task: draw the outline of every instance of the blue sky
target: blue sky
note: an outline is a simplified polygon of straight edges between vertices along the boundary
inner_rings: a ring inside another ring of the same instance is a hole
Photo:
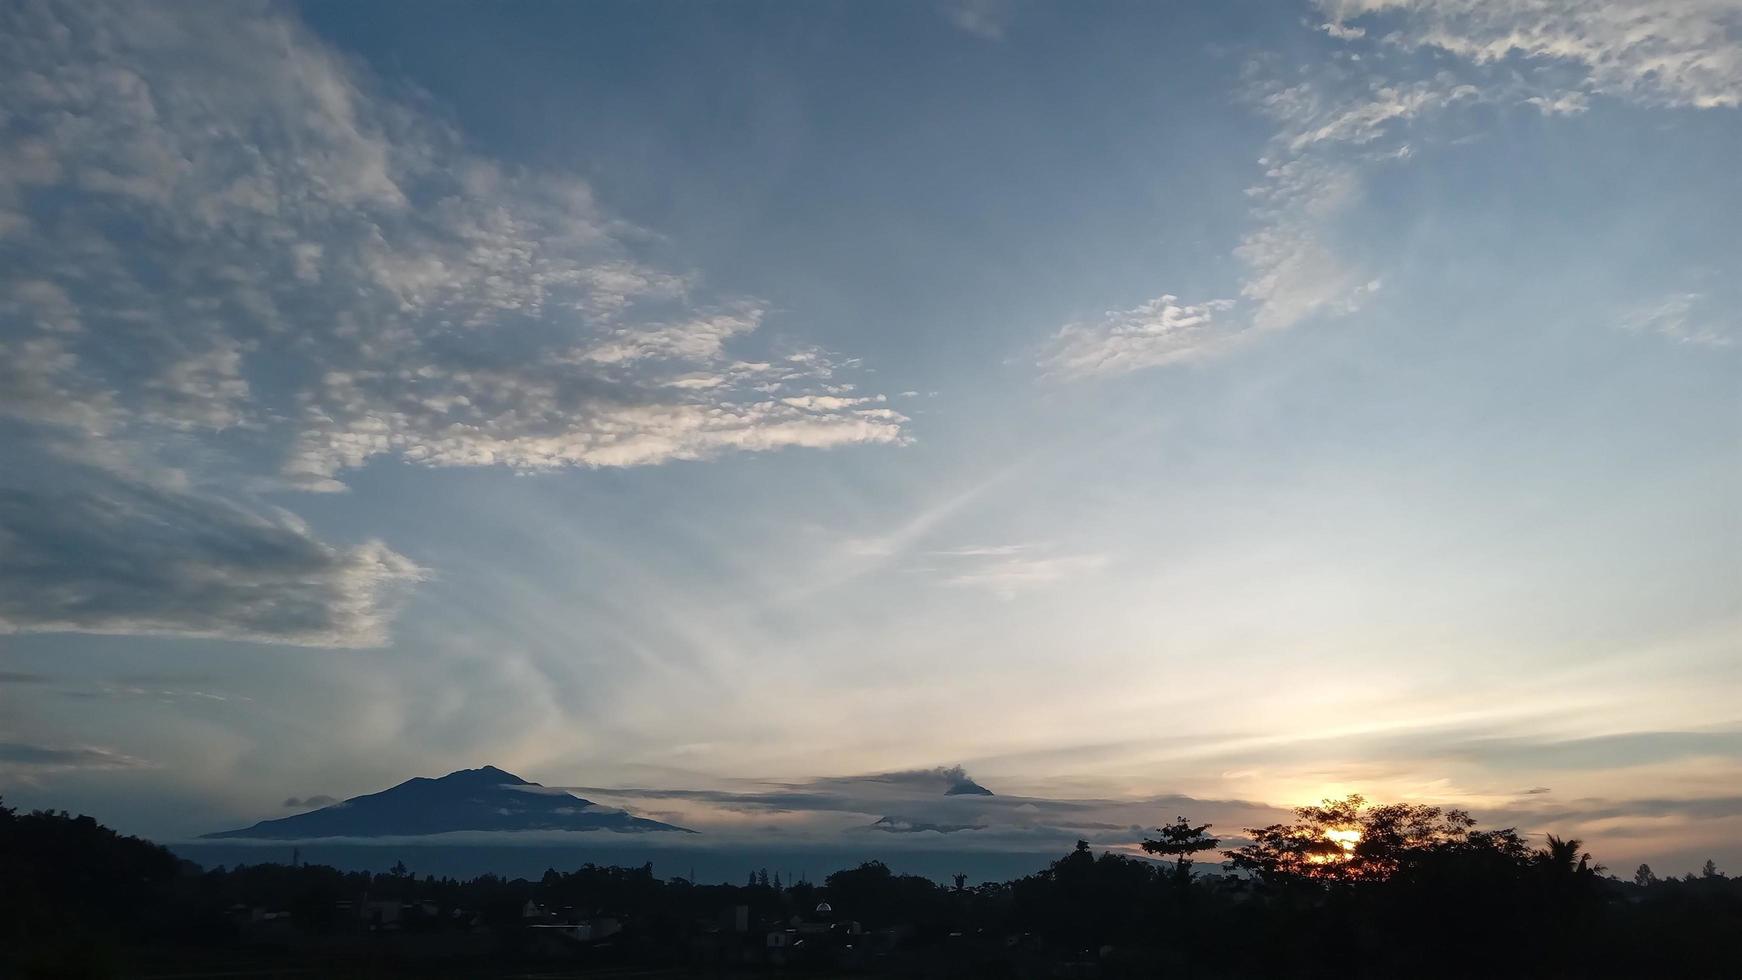
[[[979,3],[14,6],[0,41],[0,774],[8,801],[86,809],[125,829],[174,838],[281,814],[286,797],[349,796],[418,775],[489,764],[736,838],[824,839],[885,817],[982,827],[947,835],[949,846],[1130,845],[1130,829],[1185,809],[1233,825],[1333,793],[1437,802],[1590,840],[1605,861],[1742,859],[1742,558],[1738,300],[1742,15],[1729,0],[1331,0],[1238,5]],[[852,777],[959,765],[1015,803],[898,794]],[[816,812],[766,801],[817,780],[857,788]]]

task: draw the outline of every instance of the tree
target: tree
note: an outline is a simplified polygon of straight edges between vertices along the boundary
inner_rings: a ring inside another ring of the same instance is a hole
[[[1224,853],[1237,868],[1252,872],[1265,879],[1275,881],[1306,878],[1326,880],[1353,877],[1346,845],[1353,835],[1358,836],[1364,798],[1356,793],[1340,801],[1326,800],[1318,807],[1300,807],[1295,809],[1296,822],[1246,829],[1253,843]]]
[[[89,976],[118,974],[115,963],[102,963],[109,942],[122,938],[137,939],[159,931],[170,908],[165,901],[179,872],[179,860],[167,849],[139,838],[121,835],[85,815],[75,817],[64,811],[35,811],[25,814],[0,804],[0,959],[0,976],[29,975]],[[23,950],[42,955],[58,965],[35,974],[29,969],[15,970],[10,958]]]
[[[1157,829],[1158,839],[1144,839],[1141,845],[1145,852],[1175,859],[1174,875],[1182,881],[1189,878],[1192,854],[1218,847],[1221,842],[1219,838],[1209,836],[1206,832],[1212,824],[1192,825],[1182,814],[1174,822]]]
[[[855,868],[834,872],[825,878],[826,898],[837,916],[863,921],[867,926],[907,922],[922,927],[942,921],[950,915],[953,906],[946,898],[946,892],[930,879],[918,875],[897,874],[881,861],[868,861]]]
[[[1601,865],[1593,865],[1591,853],[1583,851],[1583,841],[1575,838],[1564,839],[1549,833],[1547,837],[1547,845],[1538,855],[1539,864],[1554,876],[1593,875],[1603,870]]]
[[[1648,864],[1642,863],[1636,870],[1634,877],[1634,882],[1641,887],[1646,887],[1658,883],[1658,879]]]
[[[1713,860],[1709,859],[1703,865],[1701,873],[1701,877],[1707,879],[1717,879],[1726,877],[1717,868]]]
[[[1295,808],[1296,822],[1246,830],[1253,843],[1224,853],[1237,867],[1269,880],[1374,881],[1445,865],[1448,861],[1491,865],[1522,864],[1530,854],[1527,846],[1512,828],[1484,831],[1474,830],[1475,822],[1466,811],[1411,804],[1392,804],[1369,807],[1357,793],[1341,800],[1324,800],[1321,805]]]

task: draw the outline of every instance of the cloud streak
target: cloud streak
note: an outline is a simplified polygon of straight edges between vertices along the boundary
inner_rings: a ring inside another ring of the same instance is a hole
[[[284,512],[265,517],[218,501],[121,483],[84,491],[49,495],[19,490],[0,490],[0,630],[26,632],[63,631],[215,637],[315,646],[375,646],[386,641],[388,625],[405,588],[424,576],[421,567],[376,540],[345,549],[318,541],[304,524]]]
[[[1709,299],[1701,293],[1674,293],[1656,302],[1637,308],[1622,319],[1621,328],[1634,332],[1654,334],[1678,343],[1711,348],[1726,348],[1735,345],[1735,336],[1717,325],[1717,318],[1707,314]]]
[[[1039,362],[1045,373],[1066,380],[1120,374],[1207,357],[1224,349],[1236,332],[1222,318],[1235,305],[1233,300],[1213,300],[1203,303],[1182,305],[1178,297],[1168,293],[1127,310],[1108,311],[1097,321],[1077,321],[1060,328]]]
[[[979,546],[930,552],[931,563],[914,569],[932,576],[945,587],[985,590],[1007,601],[1021,592],[1096,573],[1107,564],[1107,556],[1093,553],[1055,554],[1048,548],[1031,545],[1004,545],[1000,546]]]
[[[146,763],[121,753],[96,747],[48,745],[25,742],[0,740],[0,771],[11,770],[24,773],[77,770],[107,770],[141,768]]]
[[[1057,851],[1079,838],[1108,846],[1131,849],[1158,822],[1184,812],[1203,815],[1223,825],[1244,826],[1270,822],[1282,814],[1276,808],[1242,801],[1206,800],[1174,795],[1121,799],[1057,799],[947,792],[970,778],[959,766],[807,780],[793,783],[747,781],[725,789],[566,787],[562,789],[645,809],[647,802],[679,807],[681,815],[710,839],[776,833],[781,841],[838,839],[841,833],[871,832],[895,835],[919,845],[947,841],[948,847]]]

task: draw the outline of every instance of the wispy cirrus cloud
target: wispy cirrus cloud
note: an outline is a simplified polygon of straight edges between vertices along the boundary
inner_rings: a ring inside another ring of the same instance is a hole
[[[72,745],[52,745],[0,739],[0,772],[9,771],[14,774],[28,776],[34,773],[55,771],[131,769],[145,767],[147,763],[122,753],[102,748]]]
[[[1658,301],[1637,308],[1622,318],[1621,325],[1623,329],[1641,333],[1655,334],[1680,343],[1717,348],[1734,346],[1736,340],[1733,329],[1724,329],[1707,296],[1701,293],[1684,292],[1671,294]]]
[[[1442,122],[1457,109],[1476,105],[1531,106],[1544,115],[1574,115],[1588,110],[1591,97],[1612,98],[1660,108],[1729,109],[1742,105],[1742,16],[1728,0],[1663,0],[1633,5],[1566,0],[1316,0],[1325,34],[1349,49],[1314,71],[1282,74],[1264,57],[1251,62],[1249,102],[1276,126],[1262,157],[1263,179],[1247,190],[1254,224],[1232,251],[1244,268],[1237,297],[1182,302],[1171,292],[1132,308],[1062,326],[1043,346],[1037,362],[1045,374],[1065,381],[1099,377],[1223,356],[1254,335],[1357,310],[1383,282],[1379,272],[1363,268],[1338,242],[1340,224],[1360,200],[1364,183],[1373,169],[1406,161],[1417,151],[1409,131],[1427,120]],[[1710,344],[1720,335],[1689,326],[1668,308],[1651,329],[1677,339]],[[1452,56],[1452,64],[1430,67],[1384,54],[1428,49]],[[1528,63],[1534,71],[1512,71],[1515,63]]]
[[[1222,320],[1235,303],[1226,299],[1182,305],[1178,297],[1168,293],[1127,310],[1108,311],[1098,320],[1077,321],[1063,327],[1055,334],[1039,364],[1048,374],[1067,380],[1124,373],[1206,357],[1221,351],[1239,332]]]
[[[942,584],[950,587],[984,589],[1006,600],[1015,598],[1020,592],[1096,572],[1107,564],[1107,556],[1096,553],[1061,553],[1049,546],[1034,544],[1012,544],[991,546],[972,546],[928,552],[928,562],[914,569],[930,575]]]
[[[1127,310],[1107,312],[1097,321],[1077,321],[1060,328],[1043,347],[1038,363],[1046,374],[1069,382],[1221,357],[1265,332],[1286,329],[1316,316],[1350,313],[1381,286],[1379,278],[1348,259],[1336,244],[1337,223],[1359,199],[1362,167],[1407,155],[1407,145],[1387,140],[1394,128],[1421,113],[1469,96],[1473,90],[1461,87],[1443,93],[1426,84],[1406,88],[1375,83],[1363,86],[1312,80],[1283,83],[1255,63],[1248,101],[1276,127],[1262,158],[1263,179],[1246,190],[1254,225],[1231,250],[1243,269],[1238,296],[1185,303],[1170,292]]]

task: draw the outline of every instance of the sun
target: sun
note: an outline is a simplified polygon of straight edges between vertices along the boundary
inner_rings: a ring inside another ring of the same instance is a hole
[[[1335,846],[1336,850],[1325,850],[1306,856],[1306,862],[1311,865],[1341,865],[1354,857],[1354,849],[1361,837],[1360,831],[1352,829],[1331,829],[1323,832],[1323,838]]]
[[[1334,829],[1325,831],[1325,836],[1343,850],[1345,856],[1351,854],[1362,836],[1360,831],[1352,829]]]

